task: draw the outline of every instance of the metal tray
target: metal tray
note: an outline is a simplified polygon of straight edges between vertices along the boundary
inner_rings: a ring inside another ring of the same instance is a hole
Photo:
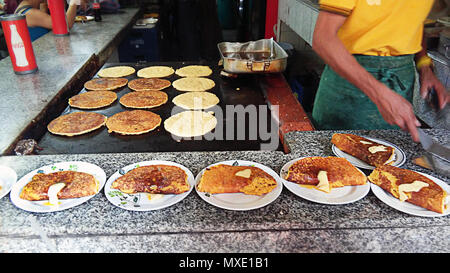
[[[244,43],[230,42],[223,42],[218,44],[218,48],[223,62],[224,71],[231,73],[278,73],[282,72],[286,69],[288,54],[272,39],[260,39],[262,40],[252,41]]]

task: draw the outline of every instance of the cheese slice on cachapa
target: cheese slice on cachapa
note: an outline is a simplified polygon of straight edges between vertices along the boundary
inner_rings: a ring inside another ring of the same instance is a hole
[[[54,206],[58,206],[59,204],[57,194],[66,186],[65,183],[54,183],[56,184],[51,185],[48,190],[48,197],[49,199],[48,204]]]
[[[319,171],[317,178],[318,178],[319,182],[316,187],[317,189],[325,192],[328,193],[331,191],[331,187],[327,176],[327,172],[325,171]]]
[[[429,185],[430,184],[420,181],[417,180],[413,182],[408,184],[409,183],[405,183],[398,186],[399,196],[399,200],[403,202],[409,198],[406,192],[416,192],[420,191],[423,187],[428,187]]]

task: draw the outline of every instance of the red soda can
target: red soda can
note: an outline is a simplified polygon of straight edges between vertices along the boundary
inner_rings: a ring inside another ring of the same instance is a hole
[[[52,23],[52,30],[55,35],[61,36],[68,35],[69,33],[68,25],[67,23],[65,9],[65,1],[63,0],[48,0],[48,7],[50,12]]]
[[[9,15],[5,15],[0,17],[2,27],[13,67],[14,72],[17,74],[27,74],[36,72],[38,69],[28,28],[26,22],[25,15],[11,14]]]

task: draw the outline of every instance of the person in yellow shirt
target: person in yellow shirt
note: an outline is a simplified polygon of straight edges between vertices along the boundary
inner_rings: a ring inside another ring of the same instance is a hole
[[[433,73],[431,59],[427,56],[423,41],[423,30],[424,22],[433,5],[433,0],[319,0],[320,10],[313,36],[313,50],[326,62],[314,103],[312,117],[316,126],[320,129],[401,129],[409,131],[414,141],[419,142],[417,127],[421,125],[414,113],[412,105],[416,67],[420,75],[421,95],[424,99],[433,88],[437,93],[441,109],[449,102],[449,93]]]

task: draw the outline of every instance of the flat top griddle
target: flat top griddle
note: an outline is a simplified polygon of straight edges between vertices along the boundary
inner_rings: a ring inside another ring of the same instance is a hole
[[[162,119],[161,126],[148,133],[135,136],[125,136],[108,132],[105,126],[95,131],[84,135],[69,137],[54,135],[47,131],[37,144],[44,149],[37,153],[42,154],[80,154],[125,152],[129,153],[138,152],[202,151],[229,151],[252,150],[261,150],[261,144],[270,142],[265,135],[262,139],[258,133],[256,140],[247,129],[243,140],[237,140],[237,116],[233,115],[234,140],[226,140],[226,129],[230,122],[224,122],[228,119],[224,110],[222,117],[217,114],[218,126],[223,126],[223,137],[219,139],[212,139],[210,133],[206,135],[201,139],[181,139],[173,136],[164,129],[163,122],[173,114],[185,110],[174,105],[171,99],[182,93],[171,86],[163,90],[168,94],[168,103],[148,110],[160,115]],[[220,100],[219,106],[222,110],[226,109],[226,105],[241,105],[245,107],[249,105],[255,105],[258,110],[257,115],[266,115],[268,132],[274,123],[270,111],[260,112],[258,106],[267,104],[259,83],[261,75],[244,75],[234,79],[220,77],[221,68],[216,64],[197,62],[171,62],[169,63],[155,63],[142,65],[125,63],[106,63],[103,68],[120,65],[126,65],[134,67],[137,71],[142,68],[155,65],[163,65],[170,66],[176,69],[188,65],[194,64],[209,65],[214,72],[209,78],[215,81],[216,86],[208,91],[217,95]],[[79,111],[97,112],[109,117],[121,111],[132,110],[121,105],[118,100],[125,94],[133,91],[126,87],[114,91],[119,95],[115,103],[107,107],[94,110],[84,110],[73,108],[68,105],[61,115]],[[172,82],[180,77],[175,74],[167,78]],[[249,115],[245,115],[245,128],[249,127]],[[138,78],[135,73],[127,77],[129,81]],[[282,150],[279,143],[276,150]],[[83,89],[80,93],[89,91]]]

